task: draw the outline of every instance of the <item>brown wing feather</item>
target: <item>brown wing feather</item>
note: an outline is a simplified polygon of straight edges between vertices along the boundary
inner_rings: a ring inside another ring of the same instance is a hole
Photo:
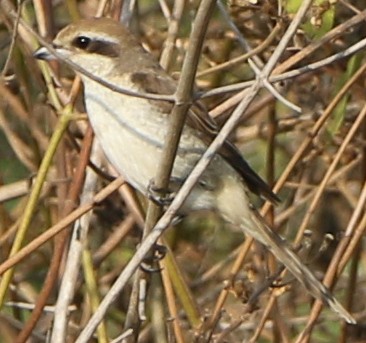
[[[276,194],[274,194],[268,185],[262,179],[248,164],[241,155],[238,150],[230,141],[226,140],[222,147],[217,152],[240,174],[250,191],[274,203],[278,203],[280,201]],[[131,74],[131,80],[138,85],[141,90],[149,93],[162,94],[173,94],[176,87],[176,82],[161,69],[157,68],[155,73],[141,71]],[[214,140],[218,132],[218,128],[214,120],[210,117],[202,104],[198,102],[192,106],[187,115],[186,124],[198,131],[201,139],[208,145]],[[155,103],[166,113],[170,113],[173,105],[165,101],[150,100]]]

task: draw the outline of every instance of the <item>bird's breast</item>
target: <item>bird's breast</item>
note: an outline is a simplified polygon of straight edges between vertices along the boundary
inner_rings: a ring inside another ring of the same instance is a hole
[[[93,82],[91,84],[85,83],[85,102],[89,118],[94,131],[107,157],[114,167],[136,188],[145,194],[149,183],[155,176],[165,138],[167,133],[169,114],[163,113],[148,100],[125,95],[110,90]],[[173,178],[184,180],[204,151],[205,145],[200,139],[193,134],[189,128],[185,128],[182,135],[177,158],[173,172]]]

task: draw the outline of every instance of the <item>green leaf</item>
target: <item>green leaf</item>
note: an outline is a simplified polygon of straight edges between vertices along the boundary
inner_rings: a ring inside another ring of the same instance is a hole
[[[328,0],[315,0],[311,8],[311,15],[309,19],[304,23],[302,27],[306,35],[311,38],[318,39],[327,33],[332,28],[334,24],[335,12],[335,5],[330,5]],[[291,14],[296,13],[301,4],[302,0],[288,0],[286,4],[286,8],[287,12]]]
[[[349,101],[350,95],[348,92],[341,100],[338,104],[334,110],[333,115],[327,126],[328,132],[333,136],[336,134],[343,123],[345,117],[347,105]],[[362,54],[357,54],[352,56],[348,62],[346,71],[340,78],[336,85],[335,89],[334,94],[338,93],[339,91],[358,69],[360,66],[362,59]]]

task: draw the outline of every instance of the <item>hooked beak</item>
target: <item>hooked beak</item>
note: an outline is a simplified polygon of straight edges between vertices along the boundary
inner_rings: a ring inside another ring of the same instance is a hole
[[[33,53],[33,55],[36,59],[43,60],[55,60],[56,58],[55,56],[50,53],[46,47],[42,47],[38,49]]]
[[[40,48],[36,50],[33,54],[33,56],[39,60],[48,61],[56,60],[57,58],[55,55],[51,54],[47,48],[43,46],[43,47]],[[57,47],[53,48],[56,49],[56,48]]]

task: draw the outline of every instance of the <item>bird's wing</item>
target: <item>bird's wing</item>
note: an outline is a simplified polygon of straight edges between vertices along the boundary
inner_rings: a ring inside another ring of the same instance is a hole
[[[241,155],[238,149],[227,139],[223,145],[217,152],[240,174],[250,191],[274,203],[278,203],[280,201],[276,194],[274,194],[266,182],[252,169]],[[176,88],[176,81],[158,67],[155,73],[140,71],[131,74],[131,79],[135,84],[139,85],[140,90],[148,93],[161,94],[173,94]],[[194,129],[198,132],[198,136],[208,145],[212,142],[218,133],[219,129],[215,121],[209,115],[203,104],[199,102],[195,102],[187,113],[186,124]],[[165,101],[155,100],[150,100],[155,103],[159,102],[158,106],[166,113],[170,113],[174,104]]]

